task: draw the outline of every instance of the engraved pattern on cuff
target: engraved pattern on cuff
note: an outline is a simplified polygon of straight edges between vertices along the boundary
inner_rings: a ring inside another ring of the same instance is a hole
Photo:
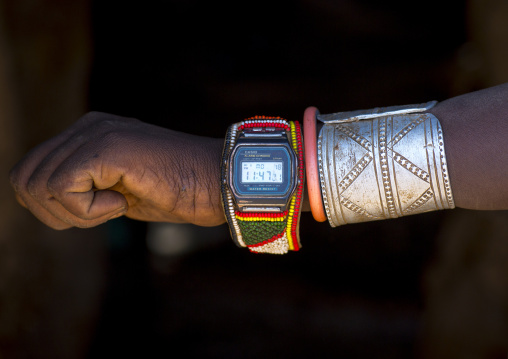
[[[437,118],[431,114],[414,111],[375,114],[365,119],[355,120],[343,116],[338,120],[326,121],[320,133],[318,141],[318,162],[325,209],[331,227],[345,224],[392,218],[441,209],[455,208],[449,180],[441,126]]]

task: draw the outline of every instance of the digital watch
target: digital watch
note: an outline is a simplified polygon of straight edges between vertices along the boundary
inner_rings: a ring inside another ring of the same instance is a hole
[[[241,247],[246,247],[252,252],[262,253],[283,254],[300,248],[299,229],[300,210],[303,198],[304,168],[302,140],[300,124],[277,117],[256,116],[230,126],[226,135],[221,168],[221,186],[223,207],[233,240]]]

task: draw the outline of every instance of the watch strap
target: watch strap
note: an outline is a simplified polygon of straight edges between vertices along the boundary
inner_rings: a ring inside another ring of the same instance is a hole
[[[304,164],[301,128],[299,122],[287,121],[279,117],[256,116],[230,126],[227,130],[221,166],[221,186],[222,202],[226,219],[228,223],[233,240],[239,247],[246,247],[252,252],[261,253],[284,254],[291,250],[296,251],[301,248],[299,233],[299,223],[303,198],[304,172]],[[264,128],[272,127],[284,129],[288,134],[288,139],[297,159],[297,182],[296,189],[290,199],[286,211],[277,213],[269,212],[240,212],[237,207],[228,184],[228,175],[229,157],[242,130],[252,128]]]

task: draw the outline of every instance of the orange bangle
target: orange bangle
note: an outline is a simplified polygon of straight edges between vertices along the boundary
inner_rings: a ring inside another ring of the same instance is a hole
[[[316,116],[318,111],[317,107],[308,107],[304,113],[304,144],[306,168],[307,183],[309,202],[314,219],[319,222],[324,222],[327,218],[325,213],[323,204],[318,171],[317,154]]]

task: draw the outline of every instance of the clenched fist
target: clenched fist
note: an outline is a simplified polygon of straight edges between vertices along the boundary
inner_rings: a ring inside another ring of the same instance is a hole
[[[184,134],[144,123],[140,121],[102,113],[89,113],[62,133],[33,149],[11,170],[10,180],[19,202],[43,222],[54,229],[65,229],[71,227],[92,227],[122,215],[138,220],[196,224],[204,226],[219,225],[225,221],[220,202],[220,162],[223,140]]]

